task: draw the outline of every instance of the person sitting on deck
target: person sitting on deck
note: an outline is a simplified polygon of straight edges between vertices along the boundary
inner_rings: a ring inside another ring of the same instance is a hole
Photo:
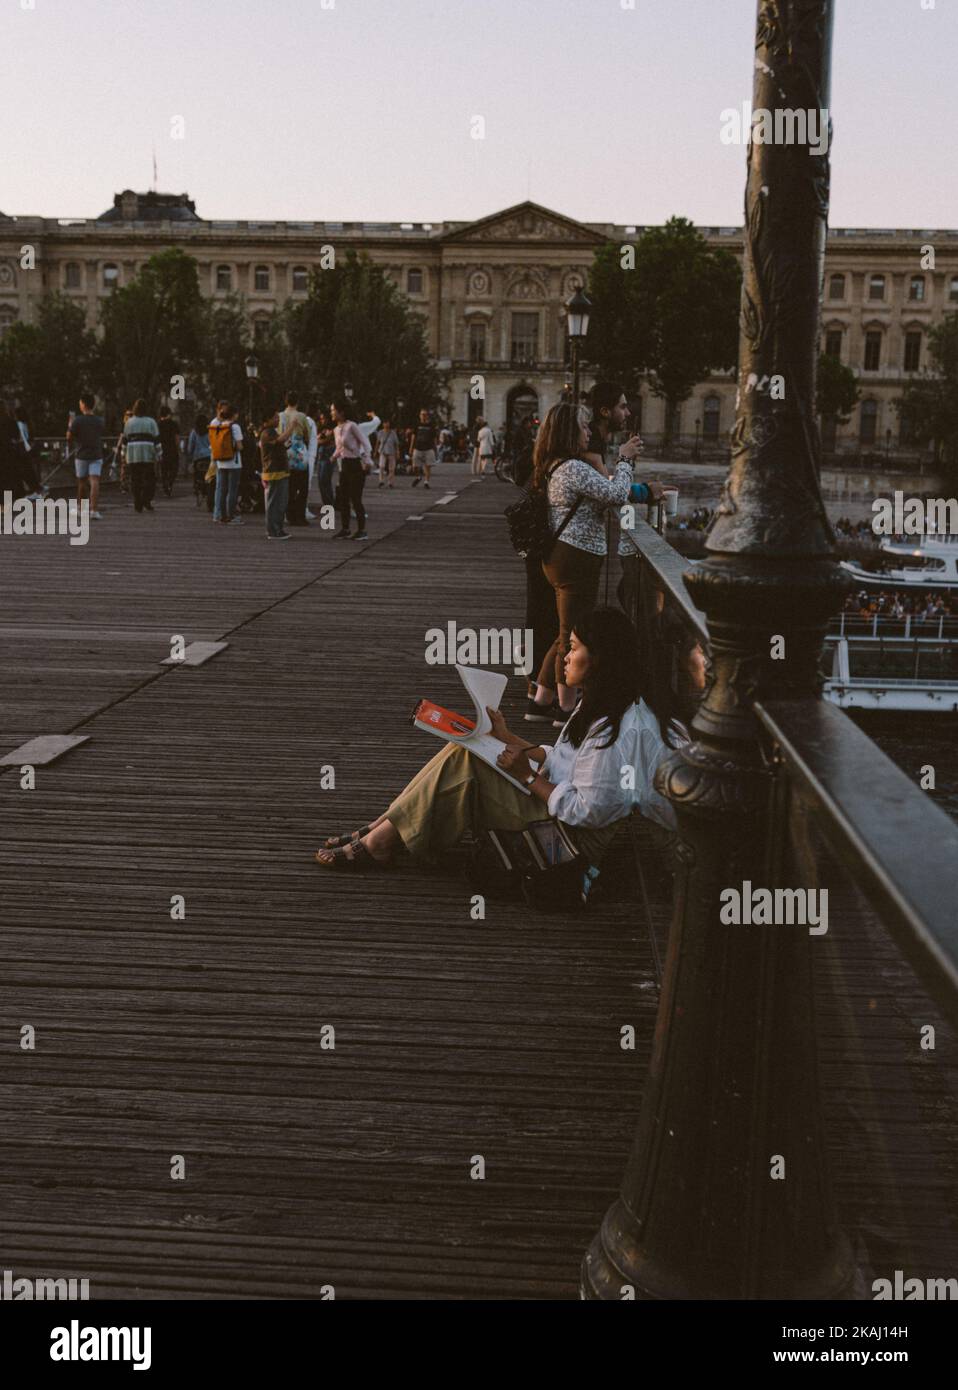
[[[681,741],[673,723],[641,694],[642,679],[635,628],[621,610],[600,607],[574,626],[565,664],[566,685],[580,688],[581,697],[554,747],[534,746],[509,730],[501,713],[490,709],[493,736],[506,744],[497,764],[532,792],[527,796],[461,744],[449,742],[425,765],[380,817],[350,835],[332,836],[315,855],[322,867],[365,869],[387,865],[401,844],[414,856],[432,860],[438,852],[455,846],[466,831],[515,830],[552,816],[569,829],[591,866],[598,867],[620,824],[634,808],[671,830],[675,824],[671,805],[653,788],[653,776],[668,747]]]

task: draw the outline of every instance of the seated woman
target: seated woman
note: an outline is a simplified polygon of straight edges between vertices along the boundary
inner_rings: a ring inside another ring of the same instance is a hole
[[[640,695],[642,683],[635,629],[621,610],[600,607],[574,627],[564,669],[566,685],[581,688],[581,698],[554,747],[534,746],[509,730],[500,712],[491,710],[494,736],[506,743],[498,764],[532,791],[528,797],[460,744],[448,743],[423,768],[377,820],[348,836],[333,836],[315,855],[322,867],[365,869],[388,864],[399,845],[426,861],[457,844],[466,831],[515,830],[552,816],[568,829],[591,865],[598,867],[622,819],[635,808],[670,829],[675,825],[671,806],[653,787],[654,772],[669,746],[678,741],[673,726]]]

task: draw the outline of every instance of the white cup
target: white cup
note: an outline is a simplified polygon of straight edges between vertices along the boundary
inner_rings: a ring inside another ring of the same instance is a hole
[[[672,517],[677,515],[678,509],[679,491],[677,487],[671,486],[665,486],[662,490],[662,500],[667,516]]]

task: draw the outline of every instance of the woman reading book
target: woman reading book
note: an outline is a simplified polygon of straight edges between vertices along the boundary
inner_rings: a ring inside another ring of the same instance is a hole
[[[634,808],[671,829],[675,822],[670,804],[653,788],[654,773],[667,748],[679,740],[665,711],[657,711],[641,693],[642,681],[635,630],[624,612],[602,607],[574,626],[565,662],[566,685],[581,688],[581,699],[554,747],[534,746],[508,729],[500,711],[489,708],[493,735],[504,743],[497,766],[529,790],[527,794],[459,743],[447,743],[419,772],[379,818],[349,835],[331,837],[315,856],[323,868],[366,869],[388,865],[399,846],[427,860],[458,843],[466,831],[515,830],[552,816],[568,829],[591,864],[597,867],[619,824]]]

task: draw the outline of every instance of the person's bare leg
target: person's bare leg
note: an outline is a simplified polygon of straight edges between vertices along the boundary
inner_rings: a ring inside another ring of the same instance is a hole
[[[391,859],[393,851],[402,842],[398,832],[386,816],[381,816],[366,836],[360,842],[373,859],[380,861],[387,861]],[[340,849],[321,848],[317,853],[317,859],[324,864],[330,864],[337,854],[342,854],[349,858],[354,857],[354,846],[350,845]]]
[[[98,510],[98,498],[100,483],[100,478],[97,476],[91,476],[89,481],[90,489],[90,509],[92,513]]]

